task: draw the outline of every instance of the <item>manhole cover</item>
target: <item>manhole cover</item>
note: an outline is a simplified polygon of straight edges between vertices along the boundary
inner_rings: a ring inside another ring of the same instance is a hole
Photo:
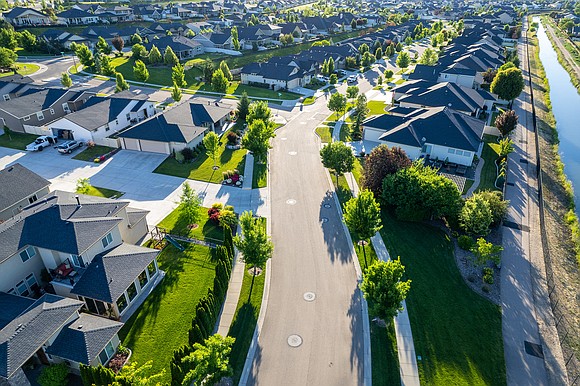
[[[282,137],[281,139],[280,137],[280,140],[285,141],[288,139],[286,137]]]
[[[285,202],[289,205],[294,205],[296,204],[296,200],[294,199],[289,199]]]
[[[297,154],[297,152],[295,151],[290,151],[288,154],[292,156],[298,155]]]
[[[331,208],[331,205],[329,204],[324,204],[323,207],[326,208]]]
[[[315,293],[311,292],[305,292],[303,296],[306,301],[310,302],[314,301],[316,297]]]
[[[325,217],[322,217],[321,219],[322,223],[325,223],[329,221],[329,219]]]
[[[302,343],[302,339],[299,335],[295,335],[295,334],[289,336],[287,341],[290,347],[299,347]]]

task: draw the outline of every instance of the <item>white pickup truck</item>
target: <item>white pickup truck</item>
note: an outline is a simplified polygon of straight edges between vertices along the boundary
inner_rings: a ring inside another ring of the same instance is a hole
[[[40,136],[32,143],[26,146],[26,150],[29,151],[41,151],[46,147],[50,146],[57,143],[57,141],[58,141],[56,136]]]

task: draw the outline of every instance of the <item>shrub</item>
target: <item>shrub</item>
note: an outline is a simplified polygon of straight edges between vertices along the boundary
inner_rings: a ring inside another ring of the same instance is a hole
[[[218,217],[219,224],[220,226],[226,228],[224,227],[228,226],[232,228],[237,225],[238,221],[237,217],[234,211],[230,209],[223,209],[219,214],[219,219]]]
[[[472,274],[470,274],[469,276],[468,274],[467,280],[472,283],[474,283],[476,280],[476,276]]]
[[[473,247],[474,243],[474,241],[471,236],[463,235],[458,237],[458,245],[461,249],[469,251]]]
[[[194,153],[192,149],[188,147],[183,148],[180,152],[184,158],[185,161],[188,162],[194,159],[195,157]]]
[[[229,131],[227,135],[227,139],[229,144],[231,145],[235,145],[237,142],[238,136],[235,132]]]
[[[183,163],[185,159],[182,152],[180,151],[175,153],[175,158],[178,163]]]
[[[493,273],[493,269],[489,268],[490,267],[486,267],[484,268],[483,269],[483,281],[488,284],[490,284],[490,285],[494,283]]]
[[[65,364],[61,362],[61,364],[50,366],[43,369],[37,381],[41,386],[65,386],[68,384],[67,380],[68,374],[68,370]]]
[[[485,285],[482,286],[482,291],[486,293],[489,293],[490,291],[490,290],[489,286]]]

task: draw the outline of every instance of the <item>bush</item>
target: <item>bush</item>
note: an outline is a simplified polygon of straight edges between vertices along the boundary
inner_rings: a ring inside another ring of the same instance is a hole
[[[471,236],[463,235],[458,237],[458,245],[461,249],[469,251],[473,247],[474,243],[474,241]]]
[[[472,274],[470,274],[469,276],[468,274],[467,280],[472,283],[474,283],[476,280],[476,276]]]
[[[50,366],[43,369],[40,375],[37,379],[37,382],[42,386],[66,386],[68,383],[67,379],[68,375],[68,369],[64,363],[59,364]]]
[[[485,268],[483,268],[483,280],[485,283],[490,284],[490,285],[494,283],[493,272],[493,271],[491,268],[487,267]]]
[[[195,155],[192,149],[188,147],[186,147],[180,151],[181,154],[186,162],[188,162],[194,159],[195,157]]]
[[[489,293],[490,291],[490,290],[489,286],[485,285],[482,286],[482,291],[486,293]]]
[[[238,136],[235,132],[229,131],[227,135],[227,139],[229,144],[231,145],[235,145],[237,142]]]

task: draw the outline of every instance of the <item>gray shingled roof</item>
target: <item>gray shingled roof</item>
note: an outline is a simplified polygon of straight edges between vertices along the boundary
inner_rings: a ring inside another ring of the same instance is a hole
[[[23,212],[0,225],[0,262],[9,257],[28,245],[74,254],[81,254],[98,241],[116,226],[122,219],[116,215],[130,203],[126,201],[120,201],[90,196],[79,195],[80,207],[76,203],[75,194],[66,192],[56,191],[26,208]]]
[[[16,117],[21,118],[45,110],[54,105],[57,101],[62,100],[65,95],[70,92],[69,90],[55,89],[43,89],[39,90],[35,89],[29,89],[20,96],[20,97],[3,102],[0,105],[0,109],[5,111]],[[65,100],[69,100],[69,98],[65,98]],[[70,95],[73,95],[72,91]]]
[[[155,258],[160,252],[157,250],[124,243],[106,252],[97,255],[93,260],[74,287],[71,293],[110,303],[115,302],[138,276]]]
[[[8,378],[19,368],[48,340],[82,307],[83,303],[75,299],[65,298],[50,294],[46,294],[37,300],[0,330],[0,377]],[[10,302],[9,296],[19,304],[18,296],[2,293],[1,296],[5,298],[3,303]]]
[[[0,171],[0,202],[0,211],[5,209],[32,195],[37,192],[50,185],[50,182],[37,174],[18,163],[16,163]]]
[[[123,325],[123,323],[97,316],[81,313],[79,318],[65,326],[51,346],[47,349],[47,353],[63,359],[85,364],[90,364],[99,354],[117,333]]]

